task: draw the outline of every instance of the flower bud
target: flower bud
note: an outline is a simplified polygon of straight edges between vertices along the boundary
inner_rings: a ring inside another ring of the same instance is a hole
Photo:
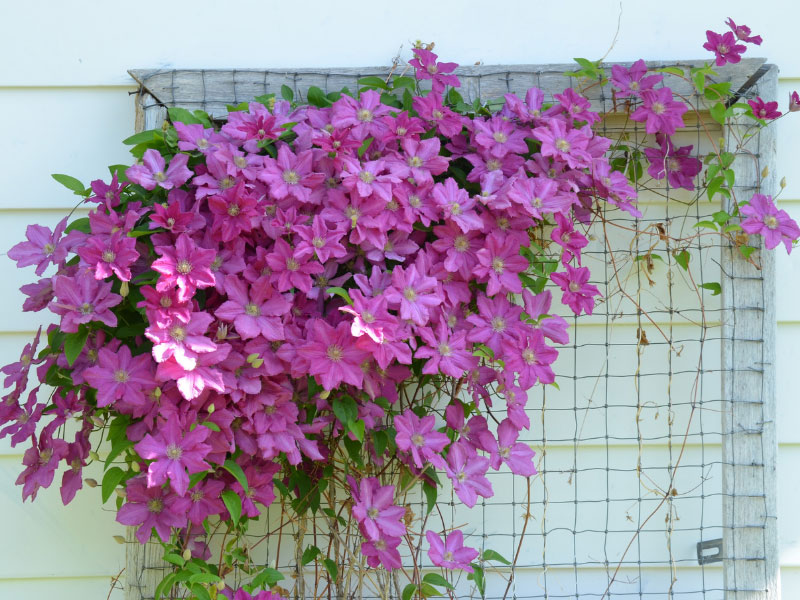
[[[88,487],[93,488],[97,487],[98,483],[95,479],[89,478],[85,478],[84,481]]]
[[[132,462],[130,466],[131,470],[135,473],[139,473],[141,469],[141,468],[138,462],[134,461],[135,462]]]
[[[188,561],[192,558],[191,551],[188,547],[183,551],[182,556],[185,561]]]
[[[127,490],[123,488],[115,488],[115,492],[118,497],[125,499],[127,496]]]
[[[215,410],[215,407],[213,403],[208,406],[207,411],[209,415],[213,414]]]
[[[330,395],[330,391],[328,390],[322,390],[319,395],[322,400],[326,400]]]
[[[220,581],[216,583],[216,587],[218,591],[222,591],[225,589],[226,585],[224,581],[220,580]]]
[[[113,538],[118,544],[122,544],[121,545],[126,543],[126,541],[124,537],[120,535],[114,535]]]
[[[764,178],[766,178],[769,174],[769,167],[767,166],[765,166],[761,173],[761,177]]]
[[[780,181],[780,188],[783,189],[785,188],[787,184],[785,175]]]
[[[98,461],[101,459],[100,458],[97,452],[92,450],[92,451],[89,452],[89,458],[94,461]]]
[[[121,283],[120,290],[120,295],[124,298],[128,296],[129,294],[129,284],[126,280]]]

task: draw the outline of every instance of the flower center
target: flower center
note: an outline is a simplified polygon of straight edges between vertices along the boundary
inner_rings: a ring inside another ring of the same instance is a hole
[[[773,230],[778,227],[778,222],[777,218],[773,215],[765,216],[763,221],[765,225],[766,225],[768,229]]]
[[[654,114],[659,115],[663,114],[666,110],[666,108],[663,103],[659,102],[654,102],[651,107],[651,110]]]
[[[458,252],[466,252],[469,248],[469,242],[465,235],[458,235],[454,240],[454,249]]]
[[[467,475],[464,471],[460,471],[456,476],[456,480],[460,483],[462,483],[467,479]]]
[[[577,293],[580,289],[580,285],[576,282],[570,282],[568,288],[570,292]]]
[[[359,175],[360,180],[365,183],[370,184],[375,180],[375,175],[366,170],[361,172]]]
[[[719,44],[717,48],[718,52],[723,55],[728,53],[729,49],[727,45],[723,44]]]
[[[681,170],[681,166],[680,161],[676,158],[671,158],[667,163],[667,168],[671,171],[679,171]]]
[[[186,329],[180,326],[174,326],[170,331],[170,337],[176,341],[181,342],[186,338]]]
[[[385,540],[381,539],[379,539],[374,543],[375,547],[378,551],[384,551],[387,549],[387,545]]]
[[[163,509],[163,501],[159,498],[151,498],[147,503],[147,507],[149,512],[156,513],[156,514],[160,513]]]
[[[325,241],[322,237],[317,236],[312,239],[312,245],[316,248],[321,248],[325,246]]]
[[[369,518],[374,520],[375,519],[379,516],[379,511],[376,507],[371,507],[367,512],[367,514]]]
[[[504,272],[505,265],[503,259],[499,257],[495,257],[492,261],[492,268],[496,273],[501,274]]]
[[[561,235],[561,241],[567,244],[570,242],[570,235],[569,233],[565,233]]]
[[[179,460],[182,455],[182,449],[175,444],[169,444],[166,448],[165,453],[168,459],[173,460]]]
[[[488,171],[493,171],[498,170],[501,168],[501,164],[499,160],[495,159],[491,159],[486,162],[486,167]]]
[[[164,182],[167,178],[167,177],[163,171],[158,172],[154,174],[154,179],[159,182]]]
[[[299,180],[299,176],[297,172],[293,170],[287,170],[282,173],[282,178],[285,183],[292,185],[298,184]]]
[[[527,348],[522,351],[521,355],[525,363],[531,365],[535,363],[537,358],[535,351],[529,348]]]
[[[54,451],[50,448],[46,448],[40,453],[39,460],[40,464],[44,465],[48,463],[51,459]]]
[[[452,355],[452,350],[448,343],[442,343],[438,345],[438,350],[439,354],[446,357]]]
[[[114,381],[118,383],[124,383],[128,381],[130,376],[126,370],[122,369],[119,369],[114,372],[113,377]]]
[[[176,271],[181,274],[186,275],[192,271],[192,266],[190,262],[186,259],[182,259],[177,262]]]
[[[452,562],[454,557],[453,553],[449,551],[448,551],[443,554],[443,559],[448,562]]]
[[[424,444],[424,438],[421,434],[417,433],[413,435],[412,435],[410,439],[413,445],[417,447],[422,447]]]
[[[362,320],[366,323],[371,323],[375,322],[376,318],[375,317],[372,313],[368,311],[364,311],[361,316],[362,316]]]
[[[223,190],[231,188],[235,185],[235,181],[231,176],[227,176],[219,181],[218,185],[219,189]]]
[[[55,249],[54,245],[50,243],[46,243],[43,248],[43,250],[44,254],[48,256],[52,254],[53,253]]]
[[[373,112],[365,108],[357,110],[357,119],[362,122],[371,122],[373,119]]]
[[[203,149],[207,148],[209,144],[208,140],[205,138],[201,138],[197,140],[196,144],[198,148]]]
[[[287,270],[292,271],[296,271],[298,270],[300,265],[299,264],[297,260],[293,257],[289,257],[286,261],[286,266]]]
[[[102,254],[102,260],[107,263],[110,263],[114,261],[116,257],[115,253],[111,250],[105,250]]]
[[[631,81],[629,85],[629,89],[633,91],[637,91],[641,88],[639,82],[635,81]]]
[[[505,330],[507,326],[506,321],[503,317],[499,316],[495,316],[491,321],[491,327],[493,331],[497,333],[501,333]]]
[[[89,303],[83,303],[79,308],[80,313],[84,315],[92,314],[93,310],[93,306]]]
[[[414,302],[417,298],[417,292],[411,287],[409,286],[404,288],[403,293],[404,298],[410,302]]]
[[[413,156],[408,158],[408,163],[410,167],[414,168],[418,168],[422,166],[423,165],[423,161],[420,157],[416,156]]]
[[[238,156],[234,158],[234,163],[239,169],[243,169],[247,166],[247,162],[245,158],[241,156]]]
[[[247,303],[244,307],[245,314],[249,316],[254,317],[260,316],[261,312],[260,307],[253,303]]]
[[[329,359],[334,362],[338,362],[342,359],[343,355],[343,349],[338,345],[335,344],[328,346],[326,354]]]
[[[432,116],[437,120],[442,118],[445,114],[440,110],[435,108],[432,112]]]
[[[397,127],[396,132],[396,133],[398,136],[402,136],[406,135],[407,131],[407,128],[403,127]]]
[[[204,493],[201,489],[193,492],[192,491],[191,498],[193,502],[198,502],[203,499],[204,495]]]
[[[452,203],[450,206],[450,211],[451,215],[453,215],[457,216],[462,214],[462,210],[459,204],[457,203]]]
[[[493,134],[493,139],[498,143],[504,143],[508,141],[508,137],[505,133],[501,131],[498,131]]]
[[[414,208],[419,208],[421,205],[421,200],[419,196],[417,195],[410,195],[408,201],[409,201],[409,205]]]
[[[230,204],[227,210],[227,214],[234,217],[239,215],[241,211],[240,206],[234,203]]]
[[[169,217],[166,221],[167,227],[171,229],[175,224],[175,220],[173,217]]]
[[[436,74],[438,71],[438,66],[434,63],[427,65],[427,72],[432,75]]]
[[[569,152],[571,145],[566,139],[560,138],[556,140],[554,146],[561,152]]]

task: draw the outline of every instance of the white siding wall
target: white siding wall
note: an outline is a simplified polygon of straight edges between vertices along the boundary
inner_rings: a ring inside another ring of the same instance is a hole
[[[620,6],[618,0],[572,0],[565,12],[563,3],[508,0],[493,12],[483,0],[429,1],[422,4],[313,0],[318,6],[309,11],[303,3],[266,3],[261,0],[243,0],[229,5],[202,0],[177,0],[169,3],[146,0],[131,4],[78,0],[67,3],[7,3],[3,8],[4,31],[0,43],[0,110],[4,120],[0,157],[0,222],[3,226],[0,253],[22,238],[27,222],[54,223],[72,206],[74,197],[49,178],[50,173],[67,173],[86,181],[107,175],[106,165],[129,160],[120,140],[133,132],[133,87],[125,69],[160,67],[295,67],[372,66],[387,64],[403,44],[405,57],[413,39],[434,40],[443,59],[467,64],[568,62],[574,56],[593,58],[605,55],[614,37]],[[12,485],[20,470],[21,450],[0,442],[0,597],[27,600],[57,596],[66,600],[105,598],[111,578],[124,567],[124,550],[111,536],[122,533],[110,511],[99,508],[99,490],[84,490],[69,508],[62,508],[56,487],[43,492],[35,503],[22,505],[20,489]],[[781,68],[780,99],[784,108],[790,91],[800,88],[800,54],[796,52],[796,7],[791,0],[755,3],[750,0],[730,0],[726,14],[717,10],[718,3],[679,0],[663,3],[623,0],[619,36],[608,60],[697,58],[707,55],[702,48],[705,28],[722,29],[725,16],[748,24],[767,41],[751,55],[764,56]],[[784,598],[800,597],[800,513],[795,509],[800,486],[796,465],[800,464],[800,414],[793,371],[800,359],[800,261],[778,253],[779,524]],[[31,272],[18,273],[10,261],[0,258],[0,276],[6,292],[0,297],[0,363],[12,361],[39,321],[19,312],[22,298],[16,290]],[[779,123],[779,171],[789,182],[781,197],[782,207],[800,219],[800,175],[797,171],[800,130],[800,114]],[[229,26],[220,25],[227,9]]]

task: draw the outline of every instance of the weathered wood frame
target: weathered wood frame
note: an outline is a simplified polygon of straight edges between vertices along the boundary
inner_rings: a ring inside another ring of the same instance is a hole
[[[723,249],[721,258],[724,317],[722,328],[722,396],[726,408],[722,414],[723,448],[723,558],[726,599],[775,600],[781,597],[777,537],[776,462],[777,458],[775,372],[775,260],[772,252],[756,253],[762,269],[760,276],[736,249]],[[359,77],[404,74],[403,68],[370,67],[337,69],[205,70],[130,70],[130,75],[141,86],[136,108],[136,130],[140,131],[158,127],[166,120],[168,106],[204,109],[216,118],[225,114],[225,104],[235,104],[265,93],[280,93],[281,85],[288,85],[298,99],[311,86],[320,87],[325,93],[347,86],[356,90]],[[460,67],[457,72],[462,80],[461,93],[468,103],[475,98],[496,98],[508,93],[522,94],[534,84],[551,97],[574,82],[563,74],[574,69],[574,65],[508,65]],[[761,132],[755,162],[751,156],[737,158],[737,187],[746,192],[774,193],[777,187],[774,172],[776,147],[774,127]],[[729,81],[738,96],[757,86],[758,94],[767,101],[775,98],[777,90],[777,68],[756,57],[718,69],[720,81]],[[145,566],[146,549],[137,543],[130,530],[126,571],[133,574]],[[612,101],[599,85],[587,94],[595,110],[606,111]],[[688,97],[695,95],[691,82],[666,74],[670,86],[678,94]],[[648,62],[650,69],[670,66],[689,67],[702,65],[704,61]],[[126,586],[126,600],[141,600],[139,588]],[[157,578],[142,584],[156,586]]]

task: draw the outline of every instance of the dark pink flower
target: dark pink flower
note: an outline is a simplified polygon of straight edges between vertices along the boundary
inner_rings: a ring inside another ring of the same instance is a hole
[[[778,106],[778,102],[764,102],[759,96],[754,100],[749,100],[747,101],[751,108],[755,117],[764,120],[771,120],[780,117],[782,113],[777,110]]]
[[[154,343],[152,353],[157,362],[163,362],[174,355],[176,361],[185,368],[190,369],[195,368],[197,356],[200,354],[214,351],[218,347],[212,340],[204,335],[214,319],[211,314],[204,312],[192,312],[188,321],[182,322],[177,320],[168,324],[164,327],[152,326],[145,330],[145,336]]]
[[[688,109],[685,103],[673,100],[673,94],[671,89],[667,87],[648,90],[641,93],[643,104],[631,113],[630,118],[635,121],[644,122],[647,134],[664,133],[670,135],[674,134],[677,128],[685,127],[682,116]]]
[[[744,25],[737,26],[730,16],[726,22],[733,32],[738,40],[757,45],[760,45],[763,41],[760,35],[755,36],[751,36],[751,30],[748,26]]]
[[[248,192],[243,182],[239,182],[236,186],[227,189],[208,198],[208,206],[214,217],[211,232],[215,239],[224,242],[230,242],[244,233],[250,231],[260,223],[261,215],[257,209],[258,203],[256,196]]]
[[[468,333],[468,341],[483,343],[497,354],[501,352],[501,342],[505,339],[514,339],[515,334],[523,308],[511,303],[504,295],[498,295],[492,298],[479,295],[477,301],[478,312],[467,317],[467,321],[474,326]]]
[[[152,362],[149,354],[143,354],[133,357],[128,346],[124,345],[115,351],[105,347],[99,350],[97,364],[84,370],[84,377],[89,384],[97,390],[97,403],[98,407],[106,406],[117,400],[123,399],[127,402],[140,405],[145,403],[145,393],[156,386],[151,369]]]
[[[93,321],[99,321],[110,327],[117,327],[117,317],[110,309],[122,302],[122,297],[111,292],[112,282],[99,282],[87,271],[82,271],[73,277],[59,275],[54,277],[54,293],[56,297],[48,306],[54,312],[62,316],[60,327],[62,331],[69,333],[77,333],[79,325]]]
[[[460,87],[460,82],[457,76],[450,74],[458,67],[457,63],[436,62],[438,56],[429,50],[422,48],[413,48],[414,58],[409,60],[408,64],[414,67],[417,80],[432,80],[432,88],[434,92],[441,92],[447,84],[455,87]]]
[[[499,116],[495,116],[488,120],[478,119],[473,120],[475,143],[494,157],[501,157],[511,153],[527,153],[527,144],[525,143],[526,131],[520,128],[514,123]]]
[[[478,455],[473,447],[458,441],[450,446],[445,467],[445,472],[452,482],[457,496],[467,507],[471,508],[476,504],[478,496],[488,498],[493,495],[492,485],[485,475],[489,467],[489,459]]]
[[[588,283],[590,276],[590,272],[588,268],[584,267],[573,267],[570,265],[565,265],[566,273],[560,272],[553,273],[550,277],[552,281],[560,286],[563,291],[562,302],[570,307],[577,316],[582,313],[592,314],[594,303],[594,296],[601,295],[597,287]]]
[[[503,463],[508,466],[512,473],[526,477],[531,477],[537,473],[533,460],[535,453],[530,446],[522,442],[517,442],[520,430],[509,419],[505,419],[499,424],[497,432],[497,447],[493,449],[491,459],[493,469],[498,470]]]
[[[259,172],[258,179],[269,185],[270,196],[278,200],[290,197],[302,203],[312,202],[312,194],[319,188],[326,176],[322,173],[313,172],[312,150],[300,151],[296,155],[288,144],[281,144],[278,149],[277,159],[266,157],[264,161],[264,169]]]
[[[295,288],[307,294],[312,286],[312,275],[317,275],[324,272],[324,268],[321,263],[313,258],[310,248],[292,248],[284,239],[278,238],[272,250],[266,257],[266,261],[272,272],[269,281],[275,285],[277,290],[281,292],[288,291]]]
[[[161,274],[155,287],[159,291],[166,291],[176,285],[179,289],[178,297],[179,301],[183,301],[193,296],[197,288],[206,288],[214,285],[215,281],[211,268],[216,254],[214,250],[199,248],[188,234],[180,234],[174,246],[157,246],[154,251],[162,257],[152,262],[152,269]]]
[[[85,243],[78,248],[77,253],[85,263],[94,269],[94,277],[100,281],[114,274],[122,281],[130,281],[131,277],[130,266],[141,256],[135,249],[137,239],[127,236],[121,231],[116,231],[110,237],[102,236],[90,236]]]
[[[529,268],[529,261],[519,254],[520,246],[518,239],[501,233],[492,232],[486,238],[484,247],[477,252],[478,263],[474,269],[474,274],[487,284],[486,292],[488,296],[493,296],[499,293],[522,293],[522,288],[518,274]]]
[[[319,382],[327,390],[335,389],[343,382],[360,387],[363,380],[363,373],[361,369],[361,364],[367,357],[366,353],[355,345],[355,339],[350,332],[350,325],[346,322],[340,322],[335,329],[322,319],[314,319],[309,328],[309,341],[298,348],[298,354],[308,361],[308,373],[316,377]]]
[[[544,384],[550,384],[556,379],[550,365],[554,362],[558,355],[557,351],[546,344],[543,333],[537,329],[520,332],[516,340],[502,340],[502,357],[508,370],[517,374],[520,386],[524,389],[529,389],[538,381]]]
[[[644,60],[640,59],[633,63],[630,68],[626,68],[621,65],[612,65],[612,70],[611,83],[617,90],[617,96],[622,98],[630,96],[640,96],[643,91],[652,89],[658,83],[663,80],[663,75],[659,74],[649,76],[645,76],[648,70]]]
[[[418,348],[415,354],[415,358],[427,358],[421,372],[427,374],[436,374],[440,372],[449,376],[459,378],[466,372],[477,366],[478,360],[466,346],[466,332],[462,330],[452,331],[444,319],[440,319],[435,331],[428,327],[418,328],[418,333],[426,345]]]
[[[737,44],[733,32],[727,32],[719,34],[709,30],[706,33],[708,41],[702,47],[715,53],[716,58],[715,65],[722,66],[728,63],[737,63],[741,61],[741,56],[746,50],[746,46]]]
[[[430,546],[428,554],[434,565],[448,569],[460,569],[470,573],[475,572],[469,563],[477,557],[479,553],[477,549],[463,546],[463,534],[460,529],[456,529],[446,536],[444,542],[433,530],[426,530],[426,538]]]
[[[182,528],[187,524],[187,514],[191,501],[188,497],[181,497],[165,490],[161,487],[149,487],[143,474],[127,481],[126,488],[126,501],[117,514],[116,521],[124,525],[133,526],[139,526],[135,534],[141,544],[145,544],[151,537],[151,530],[155,528],[160,540],[169,541],[172,527]]]
[[[55,471],[61,459],[67,455],[68,449],[67,443],[60,439],[51,438],[43,433],[37,443],[32,435],[33,445],[25,452],[22,462],[26,468],[17,478],[16,485],[23,485],[23,500],[29,497],[34,501],[40,488],[46,488],[50,486],[54,478]]]
[[[369,136],[378,137],[385,127],[381,118],[390,114],[391,108],[381,103],[379,93],[374,90],[368,90],[361,93],[358,99],[344,94],[333,104],[331,122],[337,128],[351,127],[350,132],[354,139],[363,140]]]
[[[438,466],[442,463],[441,459],[438,455],[451,442],[445,434],[434,430],[435,424],[435,418],[432,414],[421,418],[409,409],[401,414],[395,416],[394,423],[397,432],[395,441],[399,450],[410,453],[416,467],[422,469],[427,462],[431,462]]]
[[[193,174],[187,167],[188,155],[179,153],[172,158],[165,173],[165,159],[157,150],[149,149],[144,152],[143,164],[134,165],[127,169],[126,175],[131,182],[139,184],[147,190],[152,190],[157,186],[169,190],[181,186],[189,180]]]
[[[587,150],[590,137],[583,129],[570,129],[566,121],[560,118],[554,118],[549,119],[546,126],[536,127],[533,131],[533,137],[542,142],[540,153],[544,156],[550,156],[566,162],[570,168],[585,168],[591,163],[591,156]]]
[[[789,112],[793,112],[800,111],[800,95],[796,90],[790,94],[789,108]]]
[[[256,284],[249,286],[235,275],[228,275],[225,280],[225,288],[228,298],[214,313],[222,321],[234,323],[237,332],[244,339],[252,339],[259,335],[263,335],[268,340],[272,341],[284,339],[284,331],[280,316],[287,314],[291,308],[291,304],[282,294],[273,294],[271,288],[264,284]]]
[[[31,265],[36,265],[36,275],[42,275],[50,264],[58,264],[67,257],[68,245],[61,242],[61,237],[66,227],[68,218],[64,218],[56,226],[54,231],[40,225],[28,225],[26,232],[27,241],[18,243],[8,251],[7,256],[18,263],[16,267],[20,268]]]
[[[353,502],[352,513],[358,523],[363,535],[369,540],[377,540],[384,536],[402,537],[406,532],[406,527],[403,521],[405,513],[405,507],[394,504],[394,497],[395,487],[391,485],[382,486],[376,477],[365,477],[358,482],[350,475],[348,482],[352,495]]]
[[[695,190],[694,179],[702,169],[702,162],[695,157],[691,157],[692,145],[675,148],[670,137],[662,134],[656,134],[656,140],[659,144],[659,148],[645,148],[644,152],[650,163],[648,172],[652,178],[659,180],[666,176],[671,187]]]
[[[371,540],[363,542],[361,546],[361,552],[367,559],[367,564],[374,568],[381,567],[390,571],[394,569],[398,569],[402,568],[402,563],[400,555],[397,549],[401,542],[401,538],[389,536],[383,536],[376,540]]]
[[[234,139],[244,142],[243,147],[249,152],[255,153],[259,151],[259,142],[278,139],[285,130],[281,127],[283,119],[273,114],[263,105],[257,102],[250,102],[247,111],[233,111],[228,113],[228,121],[222,128],[222,132]]]
[[[443,303],[437,280],[432,277],[425,276],[419,273],[416,265],[411,265],[407,268],[396,266],[392,272],[392,286],[386,289],[385,293],[391,307],[399,307],[400,318],[412,321],[418,325],[423,326],[430,320],[430,309]]]

